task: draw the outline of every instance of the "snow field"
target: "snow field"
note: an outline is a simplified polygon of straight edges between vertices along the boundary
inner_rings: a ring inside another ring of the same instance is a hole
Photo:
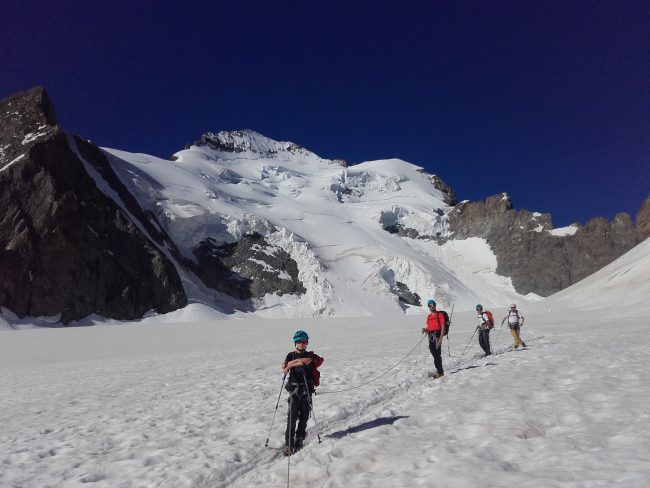
[[[619,321],[615,337],[609,334],[612,318],[595,312],[564,309],[548,313],[540,306],[527,314],[522,336],[530,348],[515,351],[507,328],[494,330],[492,340],[499,354],[481,359],[475,336],[455,372],[454,367],[473,332],[473,313],[455,313],[451,338],[451,358],[444,356],[446,375],[440,382],[427,377],[434,365],[425,341],[418,345],[424,317],[265,321],[220,321],[180,324],[150,324],[2,332],[0,362],[1,486],[190,487],[287,486],[287,459],[280,454],[286,422],[286,395],[283,391],[267,449],[265,444],[283,378],[279,366],[291,346],[292,331],[304,327],[312,337],[310,347],[325,357],[320,392],[313,398],[317,427],[310,418],[306,448],[291,457],[291,486],[355,487],[466,486],[502,486],[569,487],[606,486],[643,487],[650,474],[648,414],[649,388],[642,372],[650,352],[645,326],[638,318]],[[379,380],[348,392],[328,393],[367,383],[400,361],[413,348],[413,353]]]

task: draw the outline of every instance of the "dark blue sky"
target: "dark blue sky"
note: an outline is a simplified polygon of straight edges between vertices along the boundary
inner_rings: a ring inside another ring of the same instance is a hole
[[[0,19],[0,97],[41,83],[53,99],[60,124],[100,145],[168,157],[204,132],[250,128],[278,140],[292,140],[324,157],[345,159],[350,163],[395,156],[425,167],[445,179],[461,199],[478,200],[503,191],[509,192],[517,208],[552,213],[556,227],[600,215],[610,218],[622,210],[634,216],[650,191],[650,2],[633,0],[609,1],[375,1],[347,0],[167,2],[151,1],[56,1],[5,0]]]

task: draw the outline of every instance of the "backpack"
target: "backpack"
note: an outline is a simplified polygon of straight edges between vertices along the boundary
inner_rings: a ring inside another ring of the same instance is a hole
[[[444,317],[445,321],[445,336],[448,335],[449,331],[450,324],[451,324],[449,316],[447,312],[445,311],[439,311],[439,313],[442,313]]]
[[[491,312],[486,310],[485,313],[487,316],[487,321],[489,330],[490,329],[494,328],[494,321],[493,316]]]
[[[324,359],[313,352],[310,352],[309,355],[312,360],[311,377],[312,382],[315,388],[320,385],[320,373],[317,368],[324,362]]]
[[[517,323],[516,325],[518,326],[521,319],[520,318],[518,310],[513,311],[515,312],[509,311],[507,317],[509,326],[512,326],[512,324],[510,324],[510,318],[513,314],[513,312],[517,319]]]

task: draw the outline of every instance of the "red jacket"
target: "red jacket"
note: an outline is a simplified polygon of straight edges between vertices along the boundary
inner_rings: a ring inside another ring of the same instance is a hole
[[[445,324],[445,319],[443,314],[439,311],[429,313],[426,320],[427,326],[427,332],[432,332],[437,331],[442,329],[442,325]]]

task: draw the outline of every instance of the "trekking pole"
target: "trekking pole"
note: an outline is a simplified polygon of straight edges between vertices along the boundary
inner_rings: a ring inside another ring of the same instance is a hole
[[[320,432],[318,430],[318,425],[313,407],[313,401],[312,403],[311,393],[309,390],[305,372],[303,367],[303,369],[302,373],[303,373],[304,384],[307,391],[308,398],[311,412],[314,418],[314,425],[317,431],[317,437],[320,444],[321,442]]]
[[[462,354],[460,356],[456,366],[457,367],[459,366],[463,356],[464,356],[465,353],[478,329],[477,327],[470,338],[470,339],[464,349]]]
[[[454,311],[455,303],[453,303],[451,313],[449,317],[449,324],[447,324],[447,327],[451,324],[453,316]],[[447,332],[447,339],[448,351],[448,355],[451,359],[450,346],[449,336]]]
[[[292,452],[292,430],[293,424],[292,414],[294,395],[292,392],[289,399],[289,407],[288,420],[289,422],[287,428],[288,432],[287,451],[287,488],[289,488],[290,484],[290,459]]]
[[[284,375],[282,379],[282,383],[275,408],[269,432],[265,445],[265,447],[268,447],[268,445],[274,420],[276,416],[279,404],[280,399],[284,385],[285,380],[288,373],[284,373]]]

